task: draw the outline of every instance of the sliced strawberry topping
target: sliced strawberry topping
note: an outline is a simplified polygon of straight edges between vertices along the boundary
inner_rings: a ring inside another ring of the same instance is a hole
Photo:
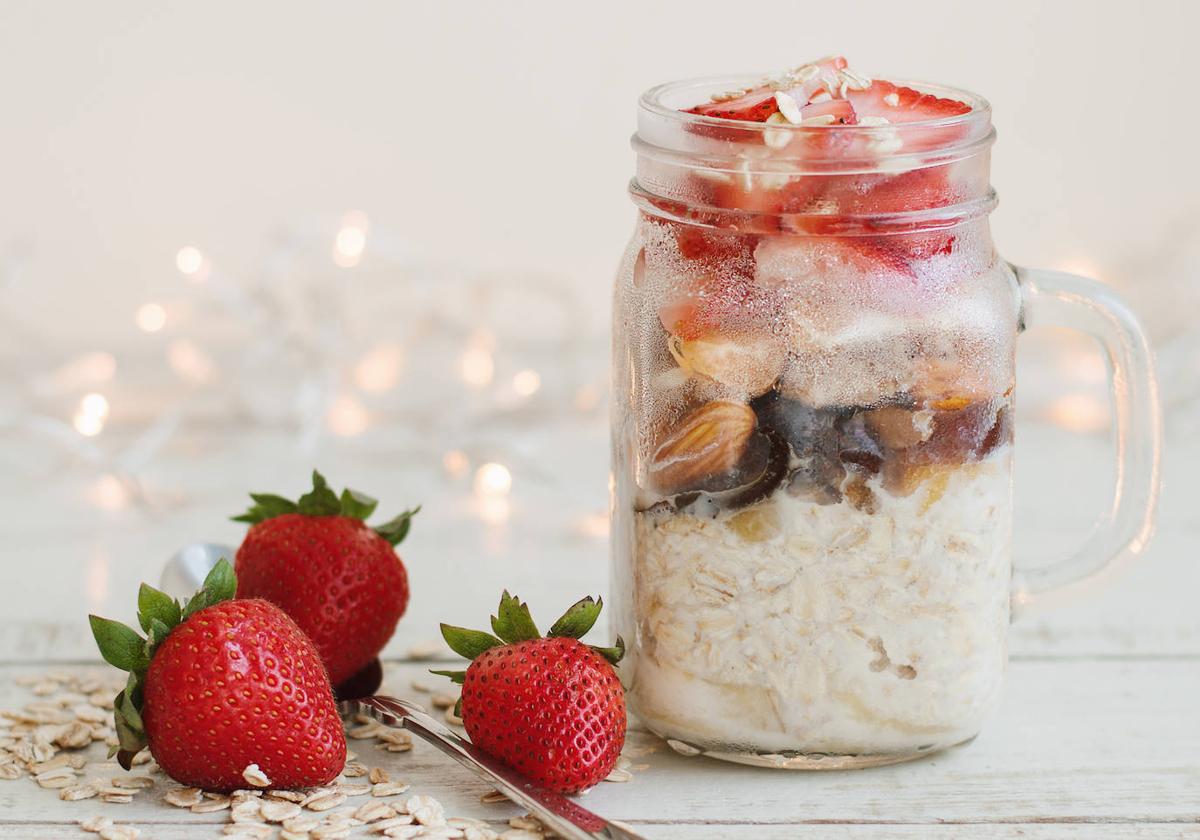
[[[902,123],[956,116],[971,112],[971,106],[959,101],[924,93],[912,88],[877,79],[865,90],[846,90],[846,96],[860,116],[866,115],[882,117],[893,123]]]
[[[685,111],[703,116],[751,122],[764,122],[775,113],[779,111],[773,91],[759,88],[735,99],[700,104]]]

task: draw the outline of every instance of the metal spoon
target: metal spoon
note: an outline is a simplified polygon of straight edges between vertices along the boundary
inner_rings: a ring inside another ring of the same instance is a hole
[[[355,699],[346,699],[339,705],[344,715],[362,711],[389,726],[408,729],[483,778],[528,810],[557,834],[570,840],[645,840],[626,826],[604,819],[564,796],[541,788],[511,768],[497,761],[431,717],[418,705],[396,698],[374,695]],[[233,558],[236,550],[220,544],[200,543],[182,547],[168,562],[161,577],[161,589],[172,596],[186,598],[201,586],[207,574],[221,558]]]

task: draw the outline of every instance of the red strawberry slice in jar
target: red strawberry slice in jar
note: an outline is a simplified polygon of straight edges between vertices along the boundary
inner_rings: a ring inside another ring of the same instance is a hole
[[[702,116],[749,122],[765,122],[779,110],[773,91],[766,88],[759,88],[731,99],[720,99],[700,104],[685,111]]]
[[[859,114],[885,118],[891,123],[906,123],[958,116],[968,113],[972,110],[971,106],[957,100],[939,97],[881,79],[874,79],[866,90],[846,89],[846,98]]]

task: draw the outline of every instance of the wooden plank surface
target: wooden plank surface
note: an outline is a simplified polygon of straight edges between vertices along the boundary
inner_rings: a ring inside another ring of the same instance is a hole
[[[794,773],[747,768],[676,755],[647,733],[631,731],[627,753],[634,765],[632,782],[602,784],[582,798],[586,807],[636,825],[650,838],[703,837],[983,837],[1188,837],[1200,827],[1200,731],[1195,698],[1200,695],[1200,658],[1166,657],[1156,660],[1091,659],[1013,662],[1000,712],[974,743],[912,764],[863,771]],[[219,836],[224,814],[194,815],[158,801],[167,781],[125,806],[88,801],[66,803],[26,778],[0,783],[0,837],[72,837],[71,823],[98,812],[145,828],[147,837],[198,838]],[[411,753],[393,754],[374,749],[369,742],[352,741],[361,758],[412,784],[412,792],[433,795],[453,814],[500,822],[521,812],[510,804],[484,805],[478,799],[488,786],[421,743]],[[412,679],[437,684],[419,664],[389,664],[389,690],[413,696]],[[0,667],[0,708],[14,708],[32,698],[13,682],[28,666]]]

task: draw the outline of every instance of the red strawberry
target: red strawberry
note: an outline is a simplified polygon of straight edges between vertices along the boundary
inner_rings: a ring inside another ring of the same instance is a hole
[[[860,117],[865,115],[885,117],[890,123],[903,123],[957,116],[968,113],[972,110],[970,105],[957,100],[939,97],[905,86],[901,86],[885,80],[875,79],[866,90],[847,90],[846,97],[853,105]]]
[[[442,634],[452,649],[473,662],[466,671],[433,671],[463,685],[458,712],[473,743],[547,789],[569,794],[594,786],[613,770],[625,740],[626,725],[624,691],[613,667],[625,652],[619,636],[615,648],[594,648],[577,641],[594,625],[603,603],[588,597],[576,603],[552,626],[546,639],[541,636],[525,604],[505,592],[491,624],[496,635],[442,624]]]
[[[686,112],[703,116],[751,122],[764,122],[773,114],[779,111],[772,89],[760,88],[741,96],[730,100],[707,102],[686,110]]]
[[[372,530],[363,521],[373,513],[377,500],[348,489],[338,497],[315,470],[312,491],[295,502],[270,494],[250,494],[256,505],[234,520],[253,523],[237,553],[238,598],[264,598],[282,607],[315,643],[336,686],[370,664],[390,639],[408,603],[409,591],[406,569],[393,548],[407,535],[411,519],[420,508],[405,512]]]
[[[105,660],[131,674],[126,689],[116,696],[114,719],[120,743],[117,759],[128,770],[136,753],[148,746],[155,760],[170,777],[183,784],[220,792],[247,787],[243,772],[253,763],[266,775],[273,788],[297,788],[324,784],[336,778],[346,763],[346,741],[329,680],[314,644],[281,609],[263,600],[232,600],[237,584],[232,567],[223,559],[210,573],[201,590],[184,605],[144,584],[139,592],[139,621],[149,638],[116,621],[90,616],[93,633]]]

